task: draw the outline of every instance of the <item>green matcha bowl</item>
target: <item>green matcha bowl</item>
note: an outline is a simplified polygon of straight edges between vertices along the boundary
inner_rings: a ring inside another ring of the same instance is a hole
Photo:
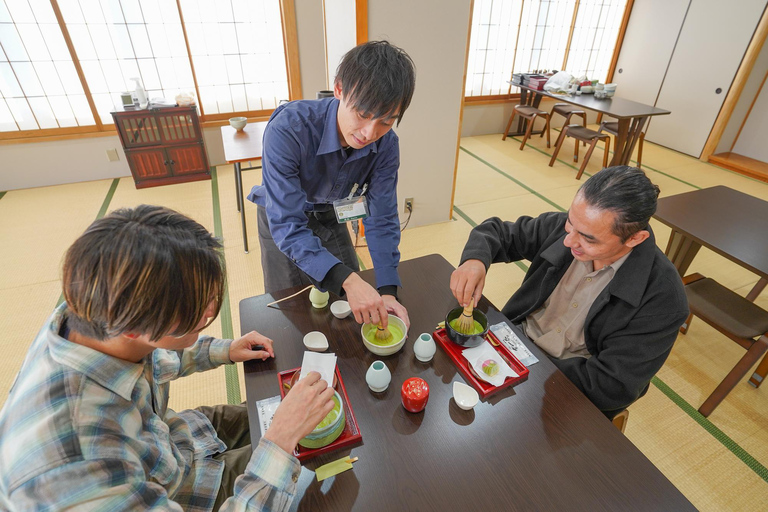
[[[345,413],[339,393],[336,391],[333,397],[334,407],[315,429],[305,437],[299,441],[299,445],[305,448],[312,449],[320,448],[328,445],[335,441],[342,433],[346,424]]]
[[[383,341],[376,339],[377,325],[369,323],[365,324],[361,327],[361,333],[364,345],[371,352],[380,356],[385,356],[393,354],[397,352],[404,346],[407,335],[407,329],[405,323],[397,316],[390,314],[388,316],[388,328],[392,336],[390,339]]]

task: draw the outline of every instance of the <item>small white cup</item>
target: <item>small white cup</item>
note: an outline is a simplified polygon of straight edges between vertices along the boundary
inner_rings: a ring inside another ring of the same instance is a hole
[[[387,366],[380,360],[375,360],[366,372],[366,381],[372,392],[382,392],[387,389],[391,381],[391,373]]]
[[[436,351],[436,346],[432,336],[428,333],[423,333],[414,341],[414,354],[418,360],[425,363],[431,361]]]

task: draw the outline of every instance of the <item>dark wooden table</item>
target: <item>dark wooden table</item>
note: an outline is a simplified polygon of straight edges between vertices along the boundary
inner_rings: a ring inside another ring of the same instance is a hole
[[[768,202],[724,186],[716,186],[659,199],[655,218],[671,228],[672,232],[665,252],[683,277],[702,245],[760,276],[759,281],[746,297],[753,302],[768,283]]]
[[[241,168],[242,163],[261,159],[262,153],[262,140],[267,121],[252,123],[248,123],[241,132],[228,125],[221,126],[221,133],[226,163],[233,163],[235,179],[237,208],[240,213],[245,254],[249,252],[246,225],[246,218],[244,208],[244,199],[242,181],[242,170],[259,169],[260,166]]]
[[[532,106],[538,108],[542,97],[549,97],[561,102],[572,104],[583,108],[605,114],[618,120],[618,132],[614,154],[609,165],[628,165],[635,146],[650,116],[670,114],[670,111],[662,109],[625,99],[616,97],[600,99],[595,98],[593,94],[583,94],[579,96],[564,94],[554,94],[544,91],[517,84],[511,84],[515,87],[520,88],[520,104]],[[523,118],[519,119],[517,133],[509,135],[523,134]]]
[[[541,362],[531,366],[528,380],[489,398],[470,411],[461,411],[452,399],[452,381],[464,381],[452,362],[440,347],[431,363],[418,363],[413,354],[413,341],[421,332],[431,332],[456,303],[447,286],[453,267],[438,254],[401,262],[400,273],[404,285],[400,298],[409,311],[412,327],[404,349],[389,357],[377,357],[365,349],[360,339],[360,328],[351,317],[339,321],[327,310],[313,310],[305,294],[280,304],[280,310],[265,307],[274,297],[263,294],[240,302],[241,330],[245,332],[255,329],[274,339],[276,359],[266,362],[250,362],[244,367],[252,440],[255,444],[259,436],[254,401],[279,394],[276,372],[300,366],[304,350],[301,337],[310,330],[319,330],[327,334],[363,436],[363,444],[308,461],[300,478],[294,510],[333,511],[576,510],[696,510],[662,473],[598,411],[534,344],[528,345]],[[407,413],[400,403],[400,386],[411,376],[422,377],[430,386],[429,402],[422,414]],[[370,392],[365,382],[365,370],[377,359],[385,361],[393,376],[389,389],[380,395]],[[318,484],[311,469],[349,454],[359,457],[352,470]],[[478,308],[487,313],[492,324],[506,320],[485,297]],[[274,298],[286,296],[299,288],[278,292]],[[373,276],[371,270],[360,274],[371,283]]]

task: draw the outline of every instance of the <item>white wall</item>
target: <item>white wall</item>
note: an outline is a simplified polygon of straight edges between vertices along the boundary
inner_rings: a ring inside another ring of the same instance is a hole
[[[323,9],[322,2],[317,0],[295,0],[298,47],[303,99],[311,99],[316,97],[316,92],[326,89],[326,67],[323,25]]]
[[[334,82],[336,70],[344,54],[356,45],[356,11],[355,0],[327,0],[323,2],[325,9],[325,36],[327,60],[326,65],[327,69],[326,73],[327,79],[326,89],[331,90]]]
[[[398,196],[401,206],[405,197],[414,197],[414,211],[411,225],[420,225],[449,220],[462,99],[462,86],[471,0],[369,0],[369,40],[386,39],[407,51],[415,63],[417,72],[416,88],[412,102],[396,132],[400,136],[401,164],[399,176]]]

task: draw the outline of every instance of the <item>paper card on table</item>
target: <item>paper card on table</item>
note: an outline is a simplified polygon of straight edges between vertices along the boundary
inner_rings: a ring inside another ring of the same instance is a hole
[[[261,400],[256,401],[256,405],[260,429],[262,437],[264,436],[268,428],[270,427],[274,414],[281,402],[281,396],[276,396]]]
[[[527,367],[538,362],[538,360],[530,351],[509,325],[505,321],[490,327],[491,331],[504,346],[510,350],[521,363]]]
[[[333,383],[333,378],[335,371],[337,360],[335,353],[321,353],[306,351],[304,353],[299,380],[303,379],[306,375],[312,371],[320,373],[322,379],[326,381],[330,387]]]
[[[479,378],[495,386],[502,385],[507,377],[518,377],[517,373],[509,367],[500,354],[487,343],[483,343],[476,347],[464,350],[462,354],[467,360]]]
[[[357,460],[357,458],[344,457],[344,458],[331,462],[317,468],[315,472],[318,481],[320,481],[353,468],[353,462]]]

